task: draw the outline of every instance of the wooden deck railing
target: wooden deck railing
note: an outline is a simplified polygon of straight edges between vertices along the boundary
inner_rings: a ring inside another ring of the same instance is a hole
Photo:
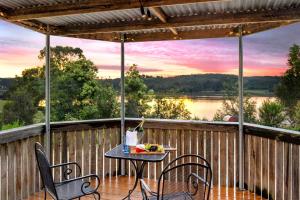
[[[299,183],[300,177],[300,156],[299,152],[300,146],[300,133],[295,131],[289,131],[276,128],[272,128],[256,125],[246,124],[245,129],[245,182],[247,185],[249,190],[269,198],[270,199],[276,199],[293,200],[300,199],[300,187]]]
[[[188,153],[199,154],[210,161],[213,171],[213,183],[214,187],[228,186],[233,187],[238,183],[238,128],[236,123],[208,122],[171,120],[146,120],[144,142],[167,144],[178,149],[172,153],[161,163],[150,163],[145,169],[145,177],[157,179],[164,166],[172,159],[180,155]],[[245,184],[247,189],[270,199],[299,199],[300,161],[299,147],[300,141],[299,132],[277,129],[255,125],[245,124]],[[50,126],[52,131],[51,138],[51,163],[57,163],[75,161],[81,165],[84,174],[95,173],[101,177],[114,176],[120,171],[120,161],[104,158],[104,153],[120,143],[120,119],[111,119],[107,120],[96,120],[54,123]],[[0,178],[1,200],[12,199],[23,199],[40,190],[41,184],[35,161],[33,145],[37,141],[43,142],[44,125],[39,124],[0,133]],[[126,119],[126,127],[133,127],[138,123],[139,119]],[[127,163],[126,171],[128,175],[134,175],[132,167]],[[62,177],[62,171],[54,171],[56,181]]]

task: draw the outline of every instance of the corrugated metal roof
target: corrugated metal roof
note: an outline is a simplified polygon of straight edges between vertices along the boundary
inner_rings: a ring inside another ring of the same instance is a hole
[[[165,6],[161,6],[164,13],[169,17],[173,18],[178,17],[198,15],[209,15],[227,13],[249,12],[253,12],[267,10],[273,10],[292,7],[300,7],[300,0],[229,0],[225,1],[216,1],[201,3],[180,4]],[[48,24],[54,26],[70,26],[96,24],[105,24],[108,28],[111,23],[126,22],[130,22],[146,20],[141,17],[140,9],[130,9],[107,11],[82,14],[77,14],[61,16],[38,18],[36,20],[44,24]],[[72,4],[76,3],[80,4],[80,1],[84,2],[87,0],[0,0],[0,7],[11,9],[21,9],[26,7],[30,7],[36,9],[40,6],[60,4],[66,2]],[[192,26],[176,27],[175,29],[179,32],[186,32],[199,30],[216,29],[225,29],[237,27],[240,24],[229,24],[225,25],[210,25]],[[165,33],[169,33],[172,31],[168,28],[153,28],[149,27],[149,29],[130,31],[125,31],[122,33],[131,34],[144,34]],[[152,17],[157,19],[155,16]]]
[[[143,30],[129,31],[122,32],[122,33],[129,34],[136,34],[134,35],[139,34],[148,34],[155,33],[164,32],[162,33],[167,32],[172,32],[168,29],[164,28],[161,28],[157,29],[147,29]]]
[[[39,19],[40,22],[52,25],[72,25],[102,23],[124,22],[144,20],[141,16],[140,10],[138,9],[128,9],[126,10],[121,10],[109,11],[93,13],[63,16],[51,17],[43,18]]]
[[[210,14],[217,13],[223,13],[230,12],[228,13],[248,11],[252,10],[253,11],[265,9],[277,9],[287,7],[294,5],[296,6],[300,6],[300,0],[233,0],[229,1],[220,1],[200,3],[183,4],[167,6],[162,6],[163,11],[170,17],[188,16],[205,14],[212,13]]]
[[[300,6],[300,0],[230,0],[226,1],[220,1],[201,3],[181,4],[177,5],[163,6],[161,7],[166,14],[171,17],[176,17],[185,16],[206,14],[210,13],[239,12],[254,10],[252,11],[263,9],[272,9],[293,6],[291,5]],[[115,22],[145,20],[141,18],[140,9],[129,9],[125,10],[119,10],[84,14],[52,17],[42,18],[37,21],[47,24],[60,26],[69,25],[91,24],[100,23],[110,23]],[[24,7],[33,6],[55,4],[64,2],[68,2],[72,3],[72,0],[0,0],[0,6],[16,9],[17,8],[19,9]]]
[[[199,30],[217,29],[222,29],[235,28],[239,26],[239,24],[230,24],[226,25],[207,25],[195,26],[191,26],[177,27],[176,30],[182,32],[192,31]],[[170,29],[166,28],[161,28],[157,29],[148,29],[144,30],[130,31],[123,32],[123,33],[128,34],[147,34],[163,32],[171,32]]]
[[[7,8],[15,9],[19,9],[27,7],[32,7],[44,5],[51,5],[60,3],[65,2],[72,2],[69,0],[0,0],[0,6],[3,6]]]
[[[193,26],[188,26],[180,27],[176,28],[176,30],[181,31],[192,31],[199,30],[216,29],[220,29],[235,28],[239,26],[239,24],[227,24],[225,25],[209,25]]]

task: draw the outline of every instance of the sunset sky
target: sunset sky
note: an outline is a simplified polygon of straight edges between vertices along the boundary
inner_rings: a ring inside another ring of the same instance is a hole
[[[223,39],[211,39],[156,42],[132,43],[125,45],[125,59],[126,67],[137,63],[139,69],[143,74],[169,76],[188,74],[211,73],[237,74],[238,66],[238,42],[237,38],[225,38]],[[279,28],[245,37],[244,38],[244,52],[245,76],[255,76],[280,75],[287,69],[286,65],[288,50],[293,43],[300,44],[300,23]],[[40,49],[45,45],[45,36],[41,34],[13,25],[0,20],[0,77],[13,77],[20,74],[26,68],[43,64],[43,61],[39,61],[37,57]],[[51,37],[51,46],[57,45],[79,47],[83,50],[87,58],[93,61],[99,70],[99,77],[112,78],[119,77],[120,71],[120,44],[118,43],[57,37]]]

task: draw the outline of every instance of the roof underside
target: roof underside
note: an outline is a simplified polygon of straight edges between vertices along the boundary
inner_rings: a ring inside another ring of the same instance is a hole
[[[238,27],[242,25],[244,35],[250,34],[297,22],[300,21],[300,0],[145,0],[141,1],[144,7],[150,10],[152,19],[150,20],[143,18],[140,11],[140,4],[139,0],[0,0],[0,18],[39,32],[71,37],[112,41],[120,41],[120,36],[122,32],[125,36],[126,42],[190,39],[212,38],[219,37],[230,37],[238,35]]]

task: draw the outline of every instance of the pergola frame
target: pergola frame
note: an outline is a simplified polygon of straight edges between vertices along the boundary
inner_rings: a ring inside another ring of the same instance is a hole
[[[253,0],[254,5],[247,5],[252,1],[244,0],[249,9],[233,9],[234,5],[240,0],[142,0],[142,4],[137,0],[120,0],[110,1],[106,0],[66,1],[61,1],[51,0],[49,4],[33,4],[17,6],[11,6],[17,4],[17,0],[9,0],[3,3],[0,1],[0,18],[10,22],[44,34],[46,35],[45,80],[46,116],[45,115],[46,131],[45,144],[48,155],[50,154],[50,35],[63,36],[88,39],[120,42],[121,46],[121,132],[123,136],[125,132],[125,89],[124,85],[125,57],[125,42],[159,41],[166,40],[198,39],[224,37],[238,37],[239,45],[239,134],[239,188],[244,190],[244,164],[243,103],[243,36],[274,28],[285,25],[291,24],[300,21],[300,3],[293,0],[273,0],[281,2],[268,7],[251,8],[257,6]],[[141,7],[148,7],[154,17],[151,21],[143,20],[136,16],[131,17],[131,15],[136,15],[137,10]],[[89,24],[88,19],[97,16],[104,18],[110,15],[116,15],[110,18],[115,19],[107,22],[105,19],[96,23],[92,21]],[[183,14],[177,10],[190,10],[200,9],[199,13]],[[202,10],[203,5],[215,6],[217,11],[213,11],[210,9]],[[127,16],[128,20],[118,20],[123,14]],[[236,7],[243,7],[243,5],[236,5]],[[174,13],[175,17],[169,14]],[[227,8],[222,10],[222,6]]]

